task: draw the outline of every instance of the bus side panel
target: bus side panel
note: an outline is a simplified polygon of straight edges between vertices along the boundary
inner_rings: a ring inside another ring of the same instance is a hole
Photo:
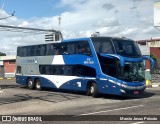
[[[105,80],[97,80],[96,83],[97,81],[98,89],[99,93],[103,94],[107,94],[118,95],[120,94],[119,89],[117,86],[110,82]]]
[[[76,91],[81,91],[85,92],[86,90],[87,80],[79,79],[73,79],[75,80],[71,80],[63,84],[60,88],[61,89],[71,90]]]
[[[43,88],[57,88],[54,83],[55,82],[51,82],[53,81],[47,79],[43,77],[39,77],[42,89]]]
[[[22,85],[27,85],[27,76],[20,75],[16,75],[16,83]]]
[[[82,91],[86,91],[87,79],[85,81],[83,78],[77,77],[79,78],[74,78],[71,76],[56,76],[46,75],[42,77],[43,76],[28,76],[16,75],[16,83],[21,85],[25,85],[26,87],[27,83],[27,79],[30,77],[34,82],[36,78],[39,78],[41,83],[41,86],[44,88],[62,89],[67,90]],[[71,77],[73,78],[70,78]]]
[[[82,91],[86,91],[86,88],[87,80],[84,80],[84,78],[73,76],[63,76],[57,75],[59,76],[51,75],[42,75],[44,76],[40,77],[41,85],[43,87],[50,88],[54,88],[68,90]]]
[[[117,81],[116,80],[112,82],[102,80],[98,80],[97,83],[98,83],[98,87],[99,93],[104,94],[119,95],[132,97],[137,96],[144,93],[145,89],[143,82],[139,83],[129,83],[129,81],[127,86],[131,88],[126,88],[122,87],[121,83],[118,84],[120,85],[116,84]],[[141,87],[140,89],[136,89],[139,87]],[[138,94],[135,94],[136,93]]]

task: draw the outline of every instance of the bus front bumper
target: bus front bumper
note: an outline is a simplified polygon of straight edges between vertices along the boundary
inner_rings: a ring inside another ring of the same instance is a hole
[[[124,88],[120,88],[120,94],[124,96],[129,96],[134,97],[142,95],[145,93],[146,86],[144,84],[143,86],[139,86],[135,87],[131,86],[127,86]]]

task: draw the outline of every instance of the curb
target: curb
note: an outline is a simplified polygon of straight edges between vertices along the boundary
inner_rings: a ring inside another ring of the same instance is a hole
[[[153,88],[160,87],[160,84],[158,83],[159,84],[155,83],[154,84],[146,85],[146,88]]]
[[[147,88],[151,88],[160,87],[160,82],[154,83],[151,82],[151,80],[147,80],[145,81],[146,85]]]
[[[10,80],[15,78],[0,78],[0,80],[4,80],[5,79]]]
[[[152,84],[151,88],[152,86],[152,88],[156,87],[160,87],[160,84]]]

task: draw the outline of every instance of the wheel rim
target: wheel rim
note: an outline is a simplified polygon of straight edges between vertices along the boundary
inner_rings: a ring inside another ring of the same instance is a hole
[[[33,83],[30,79],[28,85],[30,87],[32,87]]]
[[[37,81],[36,86],[37,89],[40,89],[41,88],[40,83],[41,82]]]
[[[94,87],[92,85],[90,89],[91,94],[95,93],[94,92]]]

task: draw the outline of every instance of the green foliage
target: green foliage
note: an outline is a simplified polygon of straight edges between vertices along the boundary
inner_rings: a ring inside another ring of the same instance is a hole
[[[0,51],[0,56],[6,56],[6,54],[1,52]]]
[[[150,55],[150,56],[155,62],[155,70],[159,69],[158,68],[158,58],[153,54]]]
[[[157,57],[153,54],[151,54],[150,57],[156,61],[157,61]]]

